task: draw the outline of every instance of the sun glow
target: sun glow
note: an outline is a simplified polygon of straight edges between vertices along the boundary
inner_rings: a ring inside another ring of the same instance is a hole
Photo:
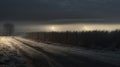
[[[93,30],[89,27],[85,26],[84,26],[83,25],[83,29],[87,31]]]
[[[51,29],[52,31],[56,31],[56,27],[54,26],[52,26]]]
[[[100,31],[103,30],[108,31],[112,31],[118,29],[120,29],[120,24],[57,24],[59,25],[53,24],[55,25],[43,25],[33,26],[26,28],[23,29],[27,29],[22,31],[27,31],[25,30],[34,32],[35,30],[35,32],[38,31],[47,31],[48,32],[53,31],[57,32],[68,31],[87,31],[100,30]]]

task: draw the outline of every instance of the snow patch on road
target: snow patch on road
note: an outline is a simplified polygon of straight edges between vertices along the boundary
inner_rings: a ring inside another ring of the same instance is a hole
[[[87,49],[75,47],[71,47],[56,45],[48,44],[40,43],[26,39],[18,37],[15,37],[18,39],[24,42],[31,44],[31,46],[32,46],[36,47],[34,46],[39,47],[49,52],[55,52],[53,53],[64,52],[68,52],[69,53],[78,55],[90,58],[94,60],[103,61],[101,62],[109,63],[115,65],[120,66],[120,51],[114,52],[116,51],[104,51],[94,50],[90,49],[92,50],[88,49],[90,50]]]

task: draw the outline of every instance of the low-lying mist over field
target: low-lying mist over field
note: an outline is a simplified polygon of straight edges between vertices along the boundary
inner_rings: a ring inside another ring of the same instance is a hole
[[[2,30],[4,24],[7,23],[11,23],[15,25],[15,28],[16,32],[52,32],[50,31],[54,32],[52,31],[57,32],[72,31],[79,31],[77,32],[82,31],[93,31],[95,30],[102,31],[100,30],[105,31],[109,31],[118,30],[120,29],[120,25],[118,20],[114,21],[116,20],[100,20],[96,19],[92,20],[93,19],[89,20],[85,20],[71,19],[66,20],[60,19],[62,20],[58,20],[42,21],[1,21],[0,30]]]
[[[60,25],[55,24],[51,25],[53,24],[49,25],[29,25],[17,26],[17,29],[20,29],[17,31],[21,31],[34,32],[41,32],[39,31],[45,32],[49,32],[53,31],[56,32],[69,31],[88,31],[99,30],[112,31],[118,29],[120,29],[120,24],[58,24]]]

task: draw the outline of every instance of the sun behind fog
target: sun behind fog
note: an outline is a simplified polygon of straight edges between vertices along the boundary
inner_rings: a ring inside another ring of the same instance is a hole
[[[54,26],[52,26],[51,29],[52,31],[56,31],[56,27]]]
[[[83,26],[83,30],[88,31],[93,30],[91,28],[87,26]]]

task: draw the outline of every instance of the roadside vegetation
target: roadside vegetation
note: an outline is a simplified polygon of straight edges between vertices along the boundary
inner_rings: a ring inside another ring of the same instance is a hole
[[[70,31],[64,32],[35,32],[27,33],[29,34],[25,37],[28,38],[41,42],[50,43],[58,43],[62,44],[67,45],[77,46],[78,48],[78,46],[93,49],[105,49],[112,50],[116,50],[120,48],[120,30],[117,30],[109,32],[107,31],[90,31],[74,32],[68,32]]]

